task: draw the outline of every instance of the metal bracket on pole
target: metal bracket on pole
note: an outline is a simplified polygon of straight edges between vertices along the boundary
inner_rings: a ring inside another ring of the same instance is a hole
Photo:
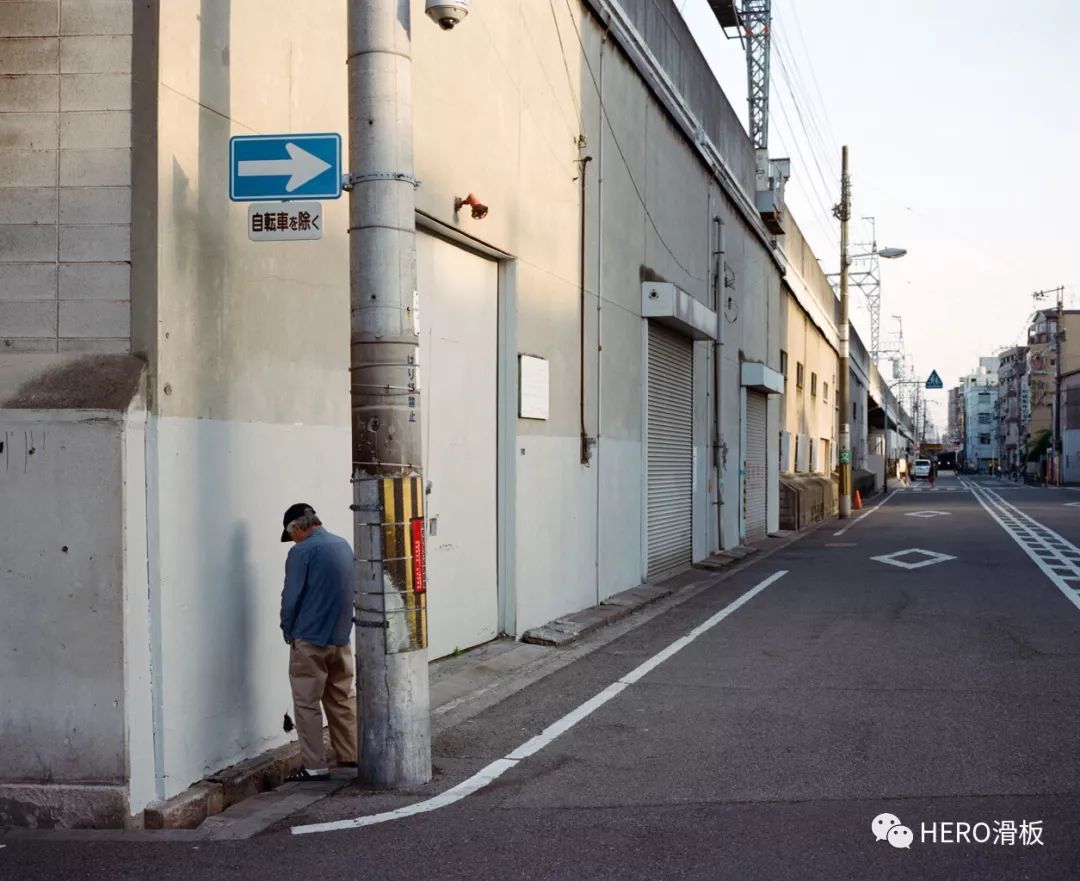
[[[357,183],[361,183],[373,181],[400,181],[410,183],[416,189],[420,187],[421,181],[415,178],[410,174],[403,172],[381,172],[377,173],[357,174],[347,173],[342,176],[342,190],[351,191]]]
[[[381,621],[367,621],[353,618],[353,623],[358,627],[364,628],[387,629],[389,628],[389,622],[385,620]]]

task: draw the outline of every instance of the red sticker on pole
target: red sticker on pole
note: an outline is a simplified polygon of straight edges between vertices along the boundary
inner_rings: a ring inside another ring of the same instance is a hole
[[[425,593],[427,588],[426,581],[426,555],[424,528],[424,518],[414,518],[410,520],[411,534],[413,589],[414,593]]]

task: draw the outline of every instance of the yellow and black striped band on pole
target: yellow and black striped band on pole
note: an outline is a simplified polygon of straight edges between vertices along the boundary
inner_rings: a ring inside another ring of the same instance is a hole
[[[382,478],[380,485],[380,507],[382,515],[383,563],[386,582],[387,653],[395,653],[428,647],[426,589],[426,549],[422,478],[418,477]],[[396,595],[388,595],[392,589]]]

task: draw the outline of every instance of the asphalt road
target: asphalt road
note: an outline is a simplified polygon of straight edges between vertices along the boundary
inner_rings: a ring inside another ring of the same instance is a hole
[[[990,480],[963,481],[946,474],[935,489],[900,490],[861,521],[829,524],[441,736],[436,745],[437,778],[418,792],[392,795],[346,790],[255,840],[217,845],[8,841],[0,853],[0,878],[155,879],[437,878],[1044,879],[1080,878],[1080,610],[989,511],[1015,509],[1055,531],[1055,554],[1080,552],[1080,491],[1019,488]],[[522,759],[491,784],[441,810],[363,828],[297,836],[288,827],[376,813],[417,802],[444,791],[525,742],[781,570],[785,574],[538,751]],[[912,832],[909,849],[876,840],[871,823],[889,813]],[[968,841],[956,843],[957,823],[968,824]],[[901,553],[906,568],[877,558]]]

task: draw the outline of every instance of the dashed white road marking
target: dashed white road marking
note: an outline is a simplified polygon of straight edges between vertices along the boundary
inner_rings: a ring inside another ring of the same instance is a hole
[[[1080,549],[1058,534],[1006,501],[995,492],[976,484],[970,484],[974,496],[995,521],[999,524],[1041,570],[1079,610],[1080,608]]]
[[[893,490],[879,503],[865,511],[862,515],[857,518],[842,529],[833,533],[834,536],[841,536],[868,516],[884,506],[899,490]]]
[[[387,812],[336,821],[296,826],[290,828],[293,835],[334,831],[369,826],[437,810],[457,802],[483,788],[523,760],[539,751],[712,628],[753,598],[787,574],[787,570],[779,570],[749,590],[701,624],[559,719],[539,734],[522,744],[502,758],[490,763],[468,779],[435,797]]]

